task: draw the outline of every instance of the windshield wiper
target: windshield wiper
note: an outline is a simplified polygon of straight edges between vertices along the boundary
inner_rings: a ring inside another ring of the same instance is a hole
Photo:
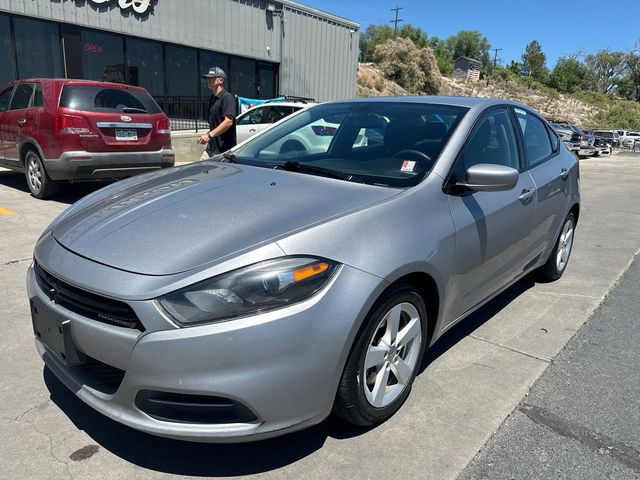
[[[289,171],[295,172],[316,174],[327,177],[360,183],[364,183],[363,180],[353,175],[343,172],[326,168],[302,164],[296,161],[288,161],[284,163],[275,165],[273,169],[283,169]]]
[[[225,160],[223,160],[227,163],[238,163],[236,155],[234,153],[230,152],[226,151],[228,152],[224,152],[222,155]]]
[[[148,113],[147,110],[133,107],[125,107],[121,109],[123,113],[144,113],[144,114]]]

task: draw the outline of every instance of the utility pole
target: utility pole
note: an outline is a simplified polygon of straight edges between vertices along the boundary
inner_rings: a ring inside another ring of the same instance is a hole
[[[394,38],[396,37],[397,33],[397,29],[398,23],[402,22],[404,20],[402,19],[398,19],[398,15],[399,11],[403,9],[403,7],[396,6],[396,7],[389,10],[394,11],[395,11],[395,20],[391,20],[390,23],[394,23]]]
[[[500,51],[503,49],[501,48],[496,48],[492,50],[495,52],[494,57],[494,70],[496,69],[497,65],[497,57],[498,51]]]

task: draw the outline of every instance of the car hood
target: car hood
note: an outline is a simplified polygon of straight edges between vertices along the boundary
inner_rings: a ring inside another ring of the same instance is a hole
[[[169,170],[138,181],[125,181],[120,189],[117,184],[107,187],[108,194],[97,194],[73,207],[53,227],[52,234],[61,245],[80,256],[125,271],[153,275],[166,275],[178,273],[219,261],[270,243],[290,234],[396,195],[400,190],[354,183],[298,173],[244,165],[221,163],[210,161]]]

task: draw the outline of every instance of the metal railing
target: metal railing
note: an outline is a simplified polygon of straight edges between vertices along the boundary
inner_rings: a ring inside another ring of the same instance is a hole
[[[208,129],[208,116],[209,96],[155,96],[155,100],[168,117],[169,117],[172,131],[203,131]]]

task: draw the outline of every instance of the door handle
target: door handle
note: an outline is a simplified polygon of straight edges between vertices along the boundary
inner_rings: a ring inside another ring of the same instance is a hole
[[[255,133],[256,131],[256,129],[254,128],[250,129],[249,130],[250,133]]]
[[[564,168],[561,171],[560,175],[563,180],[567,180],[569,176],[569,172],[568,169]]]
[[[518,198],[521,202],[527,204],[532,198],[535,190],[526,188],[521,193]]]
[[[17,120],[19,121],[17,122],[20,127],[21,125],[21,127],[25,125],[27,121],[25,120],[27,119],[19,119],[21,120]]]

